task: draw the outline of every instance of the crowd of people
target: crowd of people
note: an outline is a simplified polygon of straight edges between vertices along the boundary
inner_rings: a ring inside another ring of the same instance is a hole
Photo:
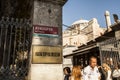
[[[63,70],[65,75],[64,80],[120,80],[120,64],[117,64],[114,70],[111,69],[108,64],[104,63],[100,66],[97,66],[97,58],[95,57],[91,57],[89,61],[89,65],[87,67],[83,68],[81,66],[77,65],[78,66],[73,66],[72,71],[69,67],[65,67]]]

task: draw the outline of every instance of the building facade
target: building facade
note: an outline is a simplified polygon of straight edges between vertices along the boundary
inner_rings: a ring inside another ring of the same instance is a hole
[[[81,20],[83,19],[74,22],[71,26],[72,27],[67,28],[63,33],[63,46],[68,45],[80,46],[87,43],[88,42],[95,39],[96,38],[100,36],[104,33],[104,29],[100,28],[100,24],[99,26],[98,22],[96,18],[93,18],[93,19],[89,21],[87,20]]]
[[[65,56],[70,54],[73,53],[72,51],[79,46],[85,45],[90,41],[94,41],[95,39],[96,38],[100,36],[104,33],[104,29],[102,28],[100,28],[100,26],[97,21],[97,19],[93,18],[93,19],[89,21],[87,20],[81,20],[83,19],[74,22],[71,26],[72,27],[67,28],[63,33],[63,47],[64,45],[63,51],[63,55]],[[74,60],[73,57],[68,57],[70,58],[63,58],[63,63],[64,61],[63,65],[64,67],[66,66],[71,67],[74,61],[72,60]],[[73,46],[75,47],[70,47]]]
[[[116,65],[120,64],[120,48],[119,50],[120,46],[120,22],[118,23],[116,23],[110,26],[111,31],[106,30],[106,32],[101,36],[96,38],[95,41],[91,41],[86,44],[88,45],[79,46],[78,49],[72,51],[72,54],[65,55],[64,57],[65,59],[69,59],[72,58],[72,61],[73,65],[81,65],[82,67],[86,67],[89,63],[89,59],[92,55],[93,56],[97,57],[98,63],[96,63],[100,66],[104,63],[108,64],[111,68],[112,70],[114,69]]]
[[[72,51],[78,49],[76,46],[68,45],[69,46],[65,46],[63,49],[63,52],[64,56],[67,55],[72,54]],[[72,66],[72,58],[63,58],[63,67],[68,67],[72,68],[73,64]]]

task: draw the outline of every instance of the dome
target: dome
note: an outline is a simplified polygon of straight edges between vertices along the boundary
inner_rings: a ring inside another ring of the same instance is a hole
[[[90,21],[86,20],[81,20],[83,19],[76,21],[71,25],[73,25],[83,23],[88,23]]]

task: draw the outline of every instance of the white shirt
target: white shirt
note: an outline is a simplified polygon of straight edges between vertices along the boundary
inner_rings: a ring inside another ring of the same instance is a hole
[[[97,67],[96,66],[93,70],[90,66],[88,66],[84,68],[83,75],[83,80],[99,80],[100,74]]]
[[[108,75],[106,80],[112,80],[111,77],[111,72],[112,71],[108,70]]]
[[[120,69],[116,70],[116,68],[113,72],[113,75],[111,76],[116,77],[120,77]]]

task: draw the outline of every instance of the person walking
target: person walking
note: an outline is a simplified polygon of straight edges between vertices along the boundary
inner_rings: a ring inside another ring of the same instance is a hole
[[[120,80],[120,64],[118,64],[117,66],[116,64],[115,70],[114,70],[112,75],[113,79],[114,80]]]
[[[69,80],[82,80],[82,76],[80,66],[73,66],[71,76]]]
[[[84,68],[83,73],[83,80],[100,80],[100,75],[99,71],[97,67],[97,58],[93,56],[91,58],[90,56],[89,65],[88,66]]]
[[[64,80],[69,80],[69,79],[71,75],[71,71],[69,67],[65,67],[63,70],[64,74],[65,75]]]
[[[103,68],[101,67],[103,66],[99,66],[98,69],[101,75],[101,80],[106,80],[106,75],[107,75]]]
[[[111,77],[112,73],[111,68],[105,63],[103,63],[102,66],[106,74],[105,78],[107,79],[105,80],[112,80],[112,75]]]

